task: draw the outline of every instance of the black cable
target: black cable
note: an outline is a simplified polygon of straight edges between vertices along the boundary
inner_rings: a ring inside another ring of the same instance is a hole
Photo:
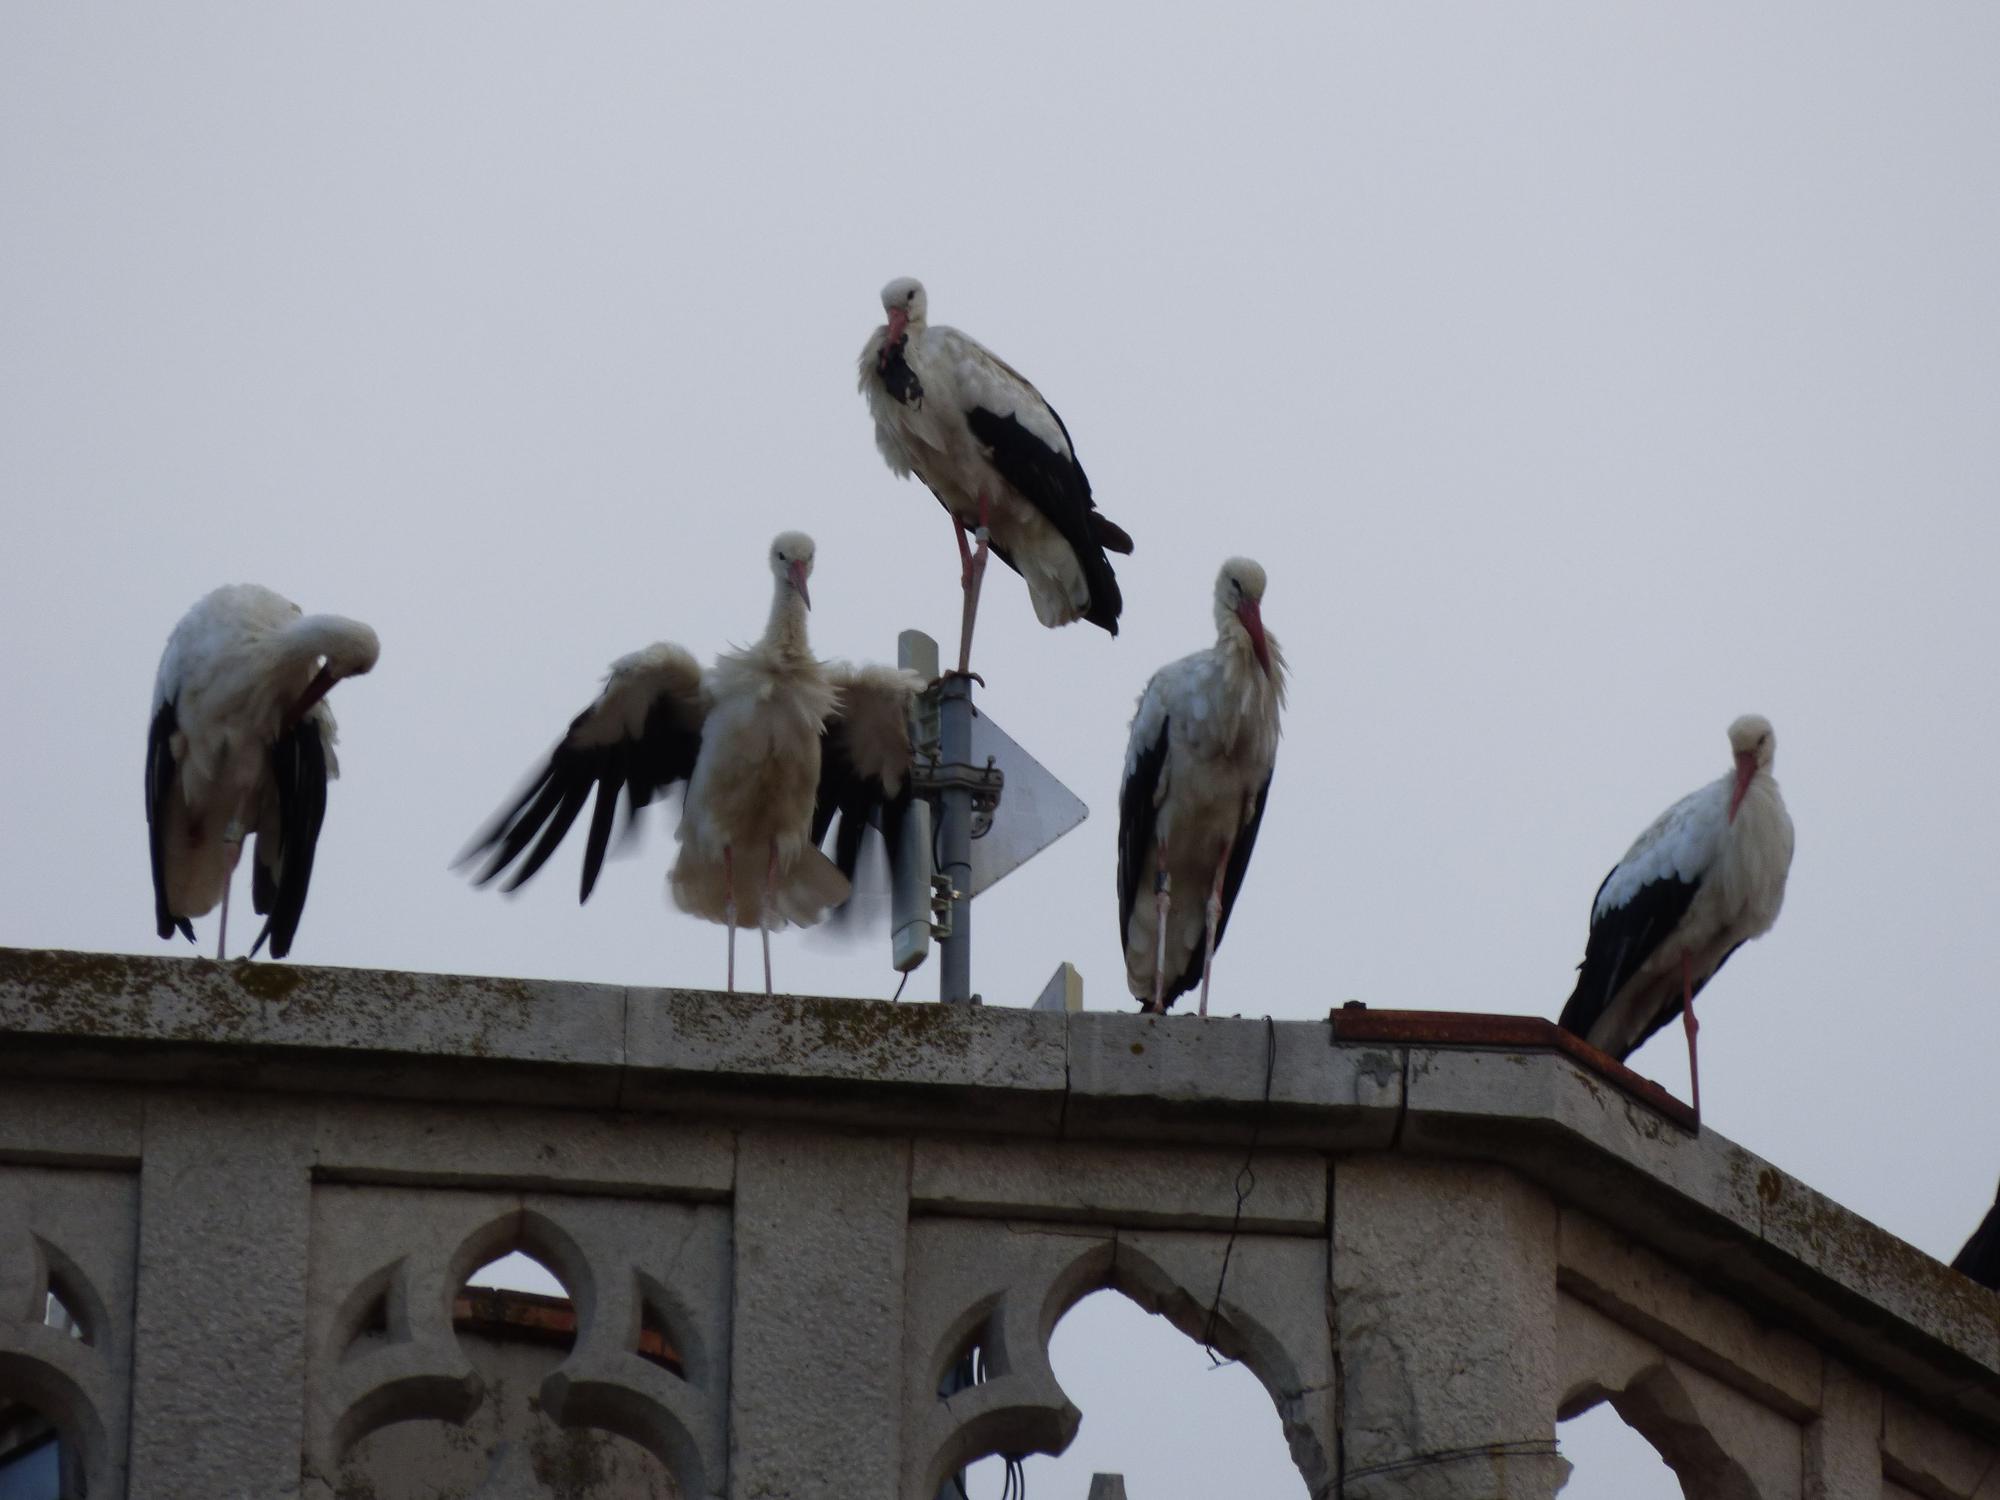
[[[1215,1293],[1203,1326],[1202,1343],[1216,1369],[1233,1362],[1220,1359],[1213,1346],[1212,1337],[1234,1247],[1239,1231],[1245,1203],[1256,1184],[1253,1163],[1262,1127],[1269,1108],[1275,1068],[1275,1021],[1267,1015],[1267,1064],[1261,1105],[1253,1126],[1243,1165],[1237,1174],[1235,1210]]]
[[[1491,1457],[1495,1458],[1553,1456],[1559,1452],[1559,1444],[1553,1439],[1533,1438],[1435,1450],[1351,1471],[1342,1476],[1343,1491],[1347,1483],[1363,1478],[1427,1467],[1474,1458]]]

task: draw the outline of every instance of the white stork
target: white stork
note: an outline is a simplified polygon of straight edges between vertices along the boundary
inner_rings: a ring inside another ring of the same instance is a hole
[[[767,629],[755,647],[723,653],[708,673],[681,647],[659,643],[614,662],[599,698],[580,714],[527,789],[477,836],[464,858],[490,855],[476,881],[483,885],[520,860],[503,889],[513,891],[537,872],[558,846],[595,788],[596,798],[583,860],[579,900],[588,900],[602,866],[622,789],[632,815],[678,781],[687,783],[670,888],[678,908],[728,927],[728,985],[733,992],[736,927],[757,926],[762,938],[766,994],[771,992],[769,933],[791,924],[813,926],[849,895],[849,880],[815,845],[837,810],[856,826],[877,810],[904,795],[912,753],[906,726],[909,703],[922,686],[913,673],[829,666],[811,655],[806,626],[815,545],[809,536],[792,531],[775,538],[768,554],[775,590]]]
[[[251,952],[269,940],[273,957],[288,955],[306,900],[330,779],[337,777],[336,725],[325,695],[342,678],[368,673],[379,657],[379,639],[368,625],[334,615],[303,616],[299,607],[268,588],[243,583],[216,589],[191,607],[169,637],[157,671],[147,752],[146,795],[158,935],[194,937],[191,921],[222,905],[216,958],[225,956],[229,887],[246,833],[254,833],[253,909],[268,918]]]
[[[1952,1267],[1984,1286],[2000,1292],[2000,1195],[1952,1263]]]
[[[1201,983],[1200,1015],[1206,1016],[1214,951],[1223,936],[1258,834],[1274,770],[1287,670],[1278,642],[1264,631],[1260,613],[1267,577],[1257,562],[1235,557],[1223,565],[1215,585],[1214,612],[1218,635],[1215,646],[1179,659],[1156,672],[1141,695],[1130,733],[1120,800],[1118,889],[1120,925],[1129,989],[1147,1012],[1163,1012],[1176,996]],[[1208,895],[1173,904],[1174,887]],[[1150,904],[1139,898],[1149,884],[1155,893]]]
[[[1700,1106],[1693,999],[1740,945],[1769,931],[1780,912],[1794,847],[1794,828],[1771,770],[1776,742],[1771,724],[1760,715],[1745,715],[1728,727],[1734,770],[1676,802],[1643,832],[1602,883],[1593,902],[1587,947],[1575,989],[1562,1011],[1559,1025],[1621,1060],[1680,1013],[1688,1042],[1692,1099],[1697,1118]]]
[[[951,327],[928,325],[926,292],[918,280],[901,277],[882,289],[886,321],[869,339],[859,360],[860,386],[874,418],[878,449],[899,478],[914,474],[930,488],[952,518],[961,558],[965,598],[958,671],[969,672],[971,639],[989,544],[1025,581],[1040,623],[1054,628],[1083,618],[1116,636],[1123,601],[1106,551],[1131,554],[1132,539],[1097,510],[1062,419],[1027,380],[975,340]],[[967,546],[968,529],[976,535],[977,549]]]

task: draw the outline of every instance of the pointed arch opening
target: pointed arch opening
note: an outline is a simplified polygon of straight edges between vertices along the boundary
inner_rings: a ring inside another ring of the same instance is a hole
[[[663,1459],[636,1441],[604,1428],[563,1426],[545,1406],[544,1382],[569,1359],[587,1322],[592,1289],[585,1257],[557,1226],[525,1212],[480,1230],[461,1247],[449,1265],[451,1331],[475,1378],[477,1398],[468,1409],[388,1423],[367,1433],[350,1447],[342,1465],[342,1481],[378,1500],[425,1500],[439,1494],[618,1495],[640,1500],[680,1500],[681,1493]],[[395,1330],[397,1277],[359,1297],[359,1325]]]
[[[1606,1399],[1557,1423],[1558,1452],[1572,1467],[1560,1492],[1565,1500],[1684,1500],[1685,1493],[1677,1475],[1649,1440],[1621,1416],[1610,1400]]]
[[[1074,1439],[1060,1456],[1027,1455],[1011,1470],[1003,1457],[981,1459],[964,1471],[963,1492],[967,1500],[1009,1500],[1021,1494],[1087,1495],[1096,1475],[1122,1474],[1131,1494],[1243,1494],[1304,1500],[1311,1492],[1293,1457],[1280,1412],[1259,1377],[1222,1348],[1241,1336],[1217,1330],[1219,1365],[1197,1338],[1207,1310],[1150,1310],[1157,1297],[1125,1291],[1115,1276],[1110,1284],[1087,1292],[1061,1315],[1049,1340],[1049,1359],[1059,1384],[1083,1415]],[[947,1480],[944,1496],[959,1500],[958,1480]],[[1196,1334],[1177,1325],[1192,1321]]]

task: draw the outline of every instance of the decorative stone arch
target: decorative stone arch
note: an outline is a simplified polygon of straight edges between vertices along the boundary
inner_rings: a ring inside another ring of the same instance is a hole
[[[65,1367],[76,1363],[62,1357],[78,1344],[64,1331],[49,1327],[23,1330],[0,1325],[0,1395],[26,1402],[55,1426],[59,1440],[80,1458],[87,1481],[114,1494],[122,1493],[122,1463],[112,1444],[109,1430],[88,1390],[88,1373]]]
[[[80,1466],[93,1494],[121,1494],[124,1490],[129,1409],[133,1234],[105,1233],[107,1225],[136,1230],[136,1189],[129,1174],[85,1169],[61,1170],[0,1165],[0,1339],[0,1394],[28,1403],[54,1426],[62,1445]],[[47,1300],[51,1294],[71,1313],[82,1336],[46,1323]]]
[[[1607,1401],[1622,1420],[1647,1440],[1677,1477],[1688,1500],[1794,1500],[1800,1492],[1797,1429],[1781,1415],[1679,1361],[1630,1330],[1566,1297],[1560,1306],[1566,1380],[1556,1419],[1565,1422]],[[1773,1431],[1791,1431],[1790,1464],[1781,1457],[1786,1444],[1772,1441]]]
[[[577,1314],[576,1344],[540,1387],[543,1410],[564,1428],[600,1428],[640,1444],[662,1462],[686,1497],[720,1495],[726,1475],[728,1225],[723,1208],[544,1195],[430,1194],[361,1187],[331,1190],[315,1236],[315,1310],[309,1394],[315,1420],[310,1474],[328,1494],[338,1469],[362,1438],[393,1423],[418,1419],[464,1424],[486,1398],[484,1383],[461,1347],[452,1316],[453,1301],[471,1273],[508,1252],[524,1250],[561,1281]],[[649,1307],[684,1356],[679,1374],[638,1354],[640,1327]],[[378,1318],[386,1336],[371,1347],[361,1336]],[[379,1260],[384,1244],[404,1247],[391,1261]]]
[[[1164,1231],[1083,1232],[983,1220],[937,1219],[912,1224],[902,1481],[904,1500],[930,1500],[950,1474],[984,1457],[1062,1453],[1074,1438],[1082,1415],[1059,1385],[1048,1358],[1053,1329],[1075,1304],[1096,1290],[1115,1290],[1199,1342],[1206,1334],[1219,1354],[1242,1361],[1276,1404],[1294,1460],[1314,1494],[1325,1493],[1333,1478],[1334,1379],[1326,1305],[1325,1242],[1287,1236],[1241,1235],[1231,1251],[1225,1233]],[[975,1344],[984,1352],[984,1380],[941,1396],[945,1376]],[[1230,1256],[1228,1277],[1210,1329],[1209,1312],[1225,1252]]]

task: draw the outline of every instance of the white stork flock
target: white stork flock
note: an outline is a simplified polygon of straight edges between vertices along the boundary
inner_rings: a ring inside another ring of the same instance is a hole
[[[1120,925],[1130,991],[1146,1012],[1160,1012],[1199,981],[1201,988],[1199,1014],[1206,1017],[1213,959],[1245,875],[1265,809],[1278,745],[1287,674],[1283,654],[1260,620],[1266,577],[1261,565],[1236,557],[1223,564],[1215,585],[1214,612],[1218,636],[1215,646],[1179,659],[1156,672],[1141,695],[1130,733],[1120,800],[1118,889]],[[1173,904],[1175,885],[1198,896]],[[1150,884],[1153,901],[1139,899]]]
[[[774,539],[768,556],[775,587],[767,628],[756,646],[722,654],[706,675],[687,650],[660,643],[617,660],[598,699],[581,713],[527,789],[477,836],[463,858],[488,857],[476,883],[485,884],[520,860],[503,889],[513,891],[535,874],[555,851],[595,789],[596,798],[583,860],[579,900],[587,902],[602,866],[622,790],[632,815],[677,782],[687,782],[670,887],[677,907],[728,927],[728,986],[735,990],[735,931],[742,924],[760,929],[766,994],[772,991],[769,933],[789,925],[813,926],[849,896],[849,878],[815,846],[838,811],[842,816],[841,853],[851,862],[848,828],[859,824],[905,795],[913,752],[906,727],[909,705],[923,685],[914,675],[889,669],[833,667],[813,657],[806,633],[815,545],[809,536],[791,531]]]
[[[268,588],[243,583],[216,589],[192,606],[170,635],[157,671],[147,752],[146,795],[158,935],[168,939],[177,930],[193,941],[192,920],[222,905],[216,958],[226,955],[229,888],[245,835],[254,832],[253,909],[268,919],[251,952],[268,940],[274,958],[288,955],[305,905],[330,779],[337,776],[335,720],[324,697],[341,678],[368,673],[380,656],[377,635],[366,624],[334,615],[303,616],[299,607]]]
[[[1780,911],[1794,846],[1794,828],[1771,770],[1776,742],[1771,724],[1760,715],[1745,715],[1728,727],[1734,770],[1676,802],[1643,832],[1602,883],[1593,902],[1587,947],[1576,985],[1558,1024],[1621,1061],[1678,1013],[1682,1017],[1688,1045],[1693,1108],[1700,1117],[1694,998],[1740,945],[1770,930]]]
[[[921,478],[951,516],[960,554],[964,594],[959,671],[969,673],[972,634],[989,545],[1025,582],[1041,624],[1055,628],[1083,618],[1116,636],[1123,599],[1106,552],[1132,553],[1132,538],[1098,511],[1064,423],[1033,385],[974,339],[950,327],[928,325],[926,290],[912,277],[891,281],[881,292],[886,321],[869,339],[859,360],[860,386],[874,418],[877,445],[893,473]]]

